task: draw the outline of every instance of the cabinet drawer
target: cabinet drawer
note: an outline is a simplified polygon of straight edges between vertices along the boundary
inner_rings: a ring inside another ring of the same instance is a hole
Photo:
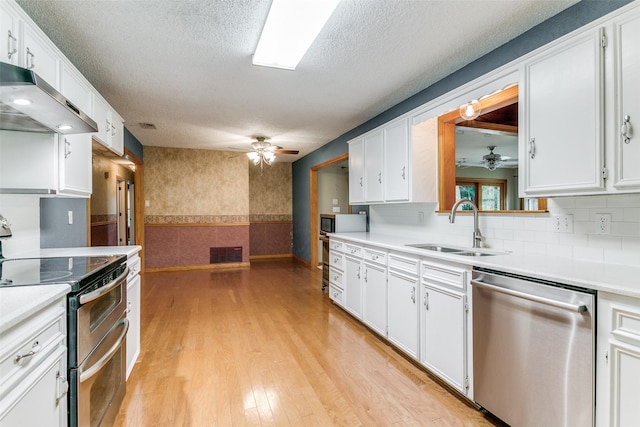
[[[344,304],[343,299],[343,290],[332,285],[330,285],[329,290],[329,295],[331,299],[332,300],[338,304],[342,306]]]
[[[343,273],[340,271],[336,269],[332,268],[330,268],[329,279],[331,285],[334,286],[334,285],[340,288],[344,288],[343,283]]]
[[[403,256],[396,254],[390,253],[388,259],[388,264],[389,268],[405,272],[414,275],[419,275],[419,259]]]
[[[332,239],[330,239],[330,243],[329,244],[330,250],[342,252],[344,251],[344,243],[341,241],[336,241]]]
[[[344,253],[350,255],[354,256],[359,257],[362,255],[362,247],[355,245],[350,244],[346,244]]]
[[[129,269],[129,274],[127,278],[127,280],[131,280],[134,276],[139,274],[140,272],[140,257],[136,255],[135,257],[129,258],[126,262]]]
[[[0,391],[0,399],[12,389],[13,385],[17,384],[51,353],[61,347],[65,348],[66,321],[64,308],[58,306],[54,306],[43,314],[27,320],[0,337]]]
[[[449,267],[444,267],[439,265],[422,262],[422,278],[428,280],[435,280],[440,283],[464,290],[466,286],[466,270]]]
[[[341,270],[344,270],[344,255],[341,253],[332,250],[330,251],[329,262],[330,266],[333,267],[337,268]]]
[[[640,300],[619,296],[615,296],[611,298],[611,334],[617,339],[623,342],[631,344],[636,346],[640,346]]]
[[[387,254],[384,252],[367,248],[365,248],[364,251],[364,257],[363,255],[364,260],[370,262],[386,266],[387,260]]]

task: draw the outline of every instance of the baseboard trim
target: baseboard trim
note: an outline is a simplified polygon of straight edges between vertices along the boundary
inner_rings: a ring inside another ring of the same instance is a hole
[[[249,257],[250,261],[262,261],[275,260],[290,259],[294,256],[291,254],[275,254],[271,255],[257,255],[251,256]]]
[[[199,265],[179,266],[167,267],[145,268],[144,271],[145,273],[158,272],[183,271],[190,270],[210,270],[229,269],[246,268],[250,267],[250,262],[242,262],[240,263],[231,263],[211,264]]]

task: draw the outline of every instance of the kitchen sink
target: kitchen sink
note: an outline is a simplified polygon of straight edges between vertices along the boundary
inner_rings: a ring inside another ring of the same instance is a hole
[[[441,245],[432,243],[427,243],[423,244],[408,244],[404,246],[406,246],[432,251],[445,253],[449,253],[454,255],[469,256],[493,256],[503,254],[500,252],[484,251],[484,250]]]
[[[435,244],[407,244],[406,246],[414,247],[419,249],[423,249],[432,251],[452,253],[461,251],[463,249],[437,245]]]

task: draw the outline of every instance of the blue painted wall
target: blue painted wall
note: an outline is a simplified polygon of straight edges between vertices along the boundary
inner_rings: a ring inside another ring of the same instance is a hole
[[[363,124],[351,130],[315,151],[293,163],[292,167],[293,223],[293,254],[298,257],[310,261],[310,251],[309,218],[310,212],[309,173],[310,167],[324,162],[348,151],[347,141],[413,109],[499,67],[548,43],[631,2],[631,0],[614,1],[602,0],[584,0],[542,23],[516,38],[400,103]]]
[[[132,134],[131,134],[125,126],[124,131],[124,146],[135,155],[138,159],[143,160],[143,146],[136,137]]]

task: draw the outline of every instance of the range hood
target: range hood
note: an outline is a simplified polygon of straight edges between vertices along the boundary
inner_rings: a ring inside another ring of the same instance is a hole
[[[78,108],[55,89],[43,80],[34,71],[6,63],[0,62],[0,129],[29,132],[59,133],[66,134],[90,133],[98,131],[96,122]]]

